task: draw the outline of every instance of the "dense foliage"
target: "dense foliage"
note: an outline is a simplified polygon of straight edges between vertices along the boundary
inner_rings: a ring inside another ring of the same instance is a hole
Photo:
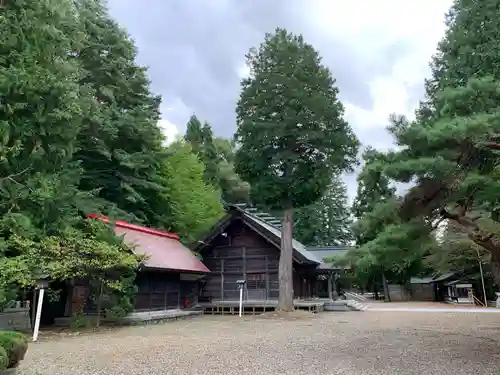
[[[168,146],[169,155],[164,163],[162,172],[165,177],[163,185],[165,198],[175,197],[170,203],[168,212],[164,213],[166,222],[170,224],[169,230],[183,235],[184,239],[190,242],[198,238],[210,228],[222,215],[220,191],[212,185],[205,182],[205,170],[204,165],[193,152],[189,144],[180,141]]]
[[[348,202],[347,188],[341,177],[334,175],[332,181],[321,197],[314,204],[297,209],[294,214],[294,222],[293,237],[308,246],[345,246],[350,244],[353,240],[351,212]]]
[[[213,186],[206,181],[210,169],[182,142],[166,147],[158,124],[160,99],[151,93],[145,69],[135,63],[136,49],[126,32],[111,19],[101,0],[49,0],[45,1],[7,0],[3,2],[0,28],[3,37],[0,41],[0,218],[0,309],[16,295],[16,287],[30,287],[41,277],[48,277],[52,280],[88,279],[96,294],[107,300],[122,301],[122,306],[131,306],[131,301],[122,299],[130,297],[134,273],[141,261],[103,224],[85,220],[88,213],[94,212],[149,226],[178,232],[183,239],[191,240],[212,225],[222,213],[218,186]],[[212,137],[208,125],[202,129]],[[215,147],[209,157],[215,158]]]
[[[363,154],[363,167],[357,178],[358,188],[352,208],[348,210],[346,186],[339,177],[355,165],[358,142],[346,120],[332,73],[322,64],[318,52],[301,37],[282,29],[266,35],[263,44],[247,53],[250,76],[242,80],[237,109],[237,130],[233,141],[215,136],[211,125],[193,114],[187,124],[184,138],[167,146],[158,125],[160,98],[151,91],[146,69],[136,63],[136,47],[127,34],[109,15],[103,0],[3,0],[0,21],[0,283],[0,309],[15,297],[18,287],[32,287],[41,276],[53,280],[88,279],[103,308],[119,318],[132,307],[133,277],[141,261],[104,224],[85,219],[92,212],[178,233],[184,241],[192,241],[210,228],[223,214],[222,202],[255,204],[280,215],[283,223],[280,266],[280,309],[292,310],[292,225],[297,239],[308,245],[346,245],[354,240],[357,246],[335,262],[353,266],[355,282],[367,288],[385,281],[406,283],[411,276],[476,268],[479,261],[490,261],[496,282],[500,284],[500,121],[499,1],[455,0],[446,20],[448,29],[432,61],[425,99],[419,104],[414,120],[393,114],[388,128],[398,148],[386,153],[367,148]],[[400,197],[395,191],[398,184],[409,188]],[[0,346],[0,367],[7,355]]]
[[[404,259],[404,254],[424,257],[432,262],[435,269],[443,268],[443,262],[455,262],[454,268],[460,268],[465,258],[477,262],[478,258],[482,259],[485,251],[490,256],[496,282],[500,284],[500,197],[498,153],[500,128],[499,121],[500,78],[498,45],[499,27],[498,11],[500,2],[494,0],[483,3],[467,0],[456,0],[447,17],[448,29],[431,64],[432,76],[426,83],[426,98],[419,106],[415,121],[393,116],[389,129],[400,149],[388,153],[375,165],[394,181],[412,184],[405,196],[392,201],[387,210],[379,215],[372,215],[385,204],[377,205],[365,218],[378,228],[375,238],[370,235],[362,247],[363,251],[386,253],[392,249],[399,249],[399,255]],[[449,246],[445,247],[436,240],[436,229],[446,222],[462,235],[453,239],[445,238]]]
[[[187,124],[184,140],[191,145],[192,150],[205,165],[205,182],[220,189],[223,200],[229,203],[245,203],[249,201],[249,184],[243,181],[235,171],[234,166],[235,153],[234,144],[230,141],[226,139],[213,136],[211,126],[207,122],[202,126],[200,120],[193,114]]]
[[[238,147],[236,154],[236,172],[246,181],[250,183],[252,200],[274,210],[284,210],[279,274],[280,286],[279,309],[293,310],[291,277],[292,271],[292,209],[312,204],[322,197],[332,181],[332,175],[350,169],[355,160],[358,142],[350,127],[343,117],[344,109],[337,97],[338,91],[330,71],[322,64],[318,52],[300,36],[296,36],[279,27],[274,33],[266,34],[264,42],[257,48],[251,49],[247,56],[247,64],[250,69],[250,76],[241,82],[242,89],[237,106],[237,130],[235,136]]]
[[[77,57],[84,72],[79,84],[92,90],[95,106],[84,114],[82,127],[78,135],[78,150],[73,157],[81,163],[83,171],[79,184],[80,189],[86,191],[96,191],[96,195],[103,200],[104,211],[130,216],[134,220],[141,220],[144,224],[156,226],[163,224],[161,211],[164,207],[160,199],[161,187],[157,180],[157,173],[162,162],[162,145],[163,139],[158,125],[160,99],[151,93],[145,69],[135,63],[136,48],[125,32],[109,16],[99,0],[77,0],[78,18],[82,34],[86,36]]]
[[[28,348],[28,340],[26,336],[21,333],[17,332],[7,331],[0,331],[0,372],[8,369],[17,367],[22,360],[23,360]]]

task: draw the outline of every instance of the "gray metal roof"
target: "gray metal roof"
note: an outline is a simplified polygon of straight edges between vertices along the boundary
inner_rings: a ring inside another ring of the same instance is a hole
[[[456,273],[458,272],[450,272],[437,276],[433,276],[418,278],[420,277],[411,277],[410,280],[410,284],[429,284],[444,281],[458,274]]]
[[[279,239],[281,239],[281,229],[275,226],[253,214],[248,212],[244,209],[239,208],[243,211],[244,217],[266,230]],[[315,255],[308,251],[304,245],[298,241],[292,238],[292,245],[294,250],[301,255],[301,257],[310,262],[318,264],[321,264],[321,260],[318,259]]]
[[[346,254],[350,247],[342,246],[312,246],[307,248],[308,252],[312,253],[315,257],[321,261],[321,263],[318,268],[321,269],[338,269],[339,267],[334,265],[331,263],[325,261],[325,259],[342,256]],[[344,268],[349,268],[348,266]]]

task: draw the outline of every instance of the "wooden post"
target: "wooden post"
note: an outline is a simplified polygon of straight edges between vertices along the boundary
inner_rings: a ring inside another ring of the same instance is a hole
[[[243,260],[242,269],[242,279],[246,281],[247,269],[246,248],[247,247],[242,247],[242,262]],[[246,300],[248,300],[248,290],[245,283],[243,286],[243,298]]]
[[[166,282],[164,285],[165,289],[164,296],[164,310],[167,310],[168,291],[168,285]]]
[[[269,298],[269,293],[270,295],[269,288],[269,270],[268,257],[266,254],[265,259],[265,279],[266,297],[266,302]]]
[[[333,284],[332,275],[333,275],[332,271],[328,271],[328,275],[327,279],[328,285],[328,295],[330,300],[333,300]]]
[[[223,301],[224,299],[224,259],[222,259],[220,260],[221,264],[221,293],[220,300]]]

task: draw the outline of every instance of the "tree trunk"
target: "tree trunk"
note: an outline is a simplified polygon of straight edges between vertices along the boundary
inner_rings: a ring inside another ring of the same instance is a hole
[[[102,299],[103,289],[103,285],[102,281],[99,281],[97,295],[96,307],[97,309],[96,323],[96,327],[100,327],[101,317]]]
[[[293,216],[293,208],[290,207],[285,209],[282,222],[281,251],[279,263],[279,297],[277,310],[284,311],[294,311],[293,300],[293,280],[292,269],[293,263],[292,228],[293,224],[292,220]]]
[[[382,273],[383,284],[384,292],[384,301],[387,302],[391,302],[391,301],[388,284],[387,280],[384,273]]]
[[[452,213],[443,209],[441,212],[444,218],[452,220],[462,226],[463,229],[470,239],[480,246],[487,250],[491,253],[492,274],[496,285],[500,287],[500,240],[494,233],[479,227],[477,219],[473,219],[465,215],[465,213]]]
[[[496,251],[491,253],[491,270],[494,281],[497,286],[500,287],[500,248]]]
[[[375,276],[373,279],[373,291],[375,300],[377,301],[379,298],[377,283],[377,279]]]

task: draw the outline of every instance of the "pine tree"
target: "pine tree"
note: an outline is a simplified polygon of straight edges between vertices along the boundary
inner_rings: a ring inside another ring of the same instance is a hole
[[[343,117],[344,108],[337,98],[338,90],[329,70],[321,64],[321,59],[312,46],[304,42],[303,36],[295,36],[282,29],[277,29],[275,33],[266,35],[264,41],[258,49],[252,49],[246,57],[252,75],[242,81],[242,91],[237,106],[237,130],[235,139],[239,146],[236,156],[236,172],[251,185],[252,200],[273,209],[284,210],[279,277],[280,290],[278,308],[290,312],[293,308],[292,273],[292,209],[310,205],[322,196],[329,185],[332,173],[350,169],[355,159],[358,142]]]
[[[391,177],[400,182],[416,182],[397,206],[401,224],[386,226],[373,241],[365,245],[375,250],[394,245],[418,253],[430,231],[434,230],[435,223],[445,219],[450,220],[458,224],[473,242],[487,250],[491,256],[496,282],[500,284],[500,215],[499,205],[500,194],[498,157],[494,150],[500,149],[498,138],[500,126],[497,120],[500,115],[500,80],[499,47],[496,41],[500,35],[499,18],[500,0],[481,2],[470,0],[455,0],[447,19],[448,29],[431,64],[432,76],[426,83],[426,98],[419,109],[416,122],[394,117],[390,129],[402,151],[389,153],[383,170]]]

